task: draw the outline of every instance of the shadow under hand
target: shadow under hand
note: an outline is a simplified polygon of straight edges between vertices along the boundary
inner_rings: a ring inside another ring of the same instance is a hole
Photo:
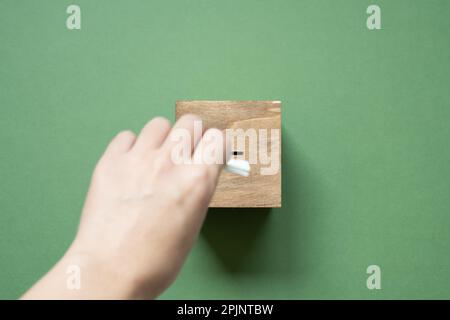
[[[232,273],[241,271],[242,267],[249,261],[254,248],[263,232],[264,227],[270,214],[271,208],[210,208],[201,232],[207,242],[212,248],[227,271]]]

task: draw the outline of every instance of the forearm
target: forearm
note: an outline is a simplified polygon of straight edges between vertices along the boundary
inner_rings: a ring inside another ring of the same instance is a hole
[[[149,288],[145,288],[140,281],[129,274],[119,274],[114,271],[114,266],[110,262],[97,260],[97,258],[80,253],[70,248],[68,251],[54,267],[30,289],[20,299],[146,299],[155,298],[157,294]]]

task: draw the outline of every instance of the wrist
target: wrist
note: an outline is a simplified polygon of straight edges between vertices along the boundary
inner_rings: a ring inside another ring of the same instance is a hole
[[[135,299],[146,298],[142,293],[142,285],[135,275],[127,270],[116,268],[118,264],[112,259],[104,255],[95,253],[85,249],[76,242],[74,242],[58,264],[59,272],[64,272],[66,276],[66,287],[70,290],[86,299]]]

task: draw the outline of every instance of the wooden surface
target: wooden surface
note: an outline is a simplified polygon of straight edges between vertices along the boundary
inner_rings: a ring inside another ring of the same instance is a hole
[[[260,171],[261,167],[266,167],[270,165],[262,165],[259,161],[259,153],[257,164],[251,164],[251,172],[249,177],[243,177],[223,171],[220,177],[219,182],[211,203],[209,207],[281,207],[281,102],[277,101],[177,101],[176,106],[176,119],[187,113],[193,113],[199,115],[203,120],[203,125],[207,127],[214,127],[222,130],[227,129],[241,129],[245,131],[250,128],[258,129],[267,129],[268,141],[258,140],[258,146],[262,143],[267,143],[268,156],[278,158],[279,170],[275,175],[262,175]],[[244,152],[243,156],[235,156],[248,160],[249,152],[259,150],[249,150],[248,140],[246,140],[245,150],[236,150]],[[279,139],[272,141],[270,129],[279,129]],[[275,150],[271,150],[272,144],[280,146]]]

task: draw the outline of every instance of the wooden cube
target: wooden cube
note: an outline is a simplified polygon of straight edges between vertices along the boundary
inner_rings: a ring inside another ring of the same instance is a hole
[[[176,101],[176,119],[189,112],[202,117],[204,127],[214,127],[222,130],[232,129],[235,134],[233,141],[233,151],[238,154],[233,157],[254,161],[250,163],[251,168],[250,177],[245,177],[223,171],[220,176],[218,186],[209,207],[281,207],[281,101]],[[246,142],[241,150],[235,150],[238,146],[238,139]],[[254,144],[255,131],[257,140]],[[255,163],[255,153],[258,157]]]

